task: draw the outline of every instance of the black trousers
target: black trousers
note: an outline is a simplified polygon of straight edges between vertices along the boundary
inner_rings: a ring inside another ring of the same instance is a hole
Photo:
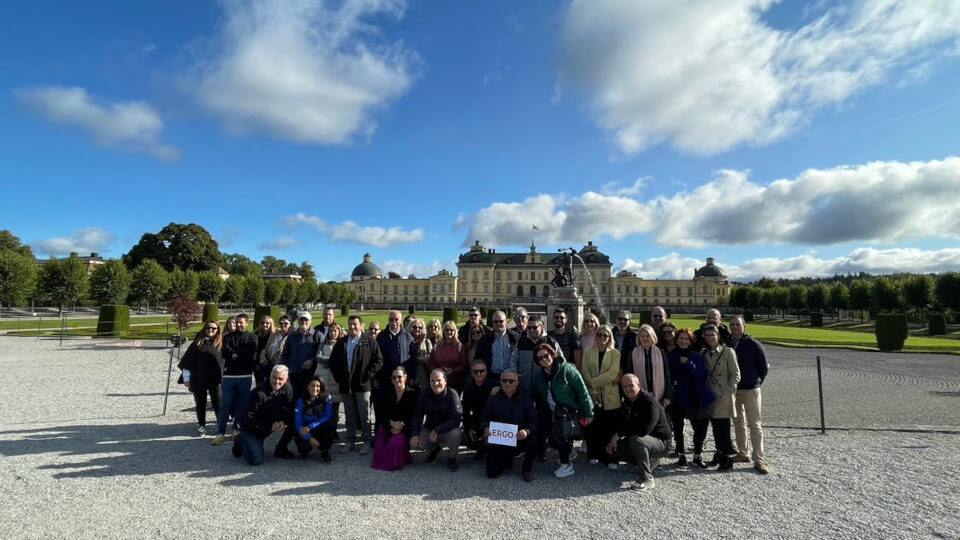
[[[209,394],[212,407],[214,413],[217,418],[219,413],[221,397],[221,387],[219,384],[208,389],[197,391],[191,390],[195,400],[197,421],[199,426],[205,426],[206,422],[206,411],[207,395]]]
[[[336,424],[331,420],[320,425],[310,431],[310,435],[318,440],[319,446],[318,450],[322,452],[329,451],[333,443],[333,435]],[[313,447],[309,440],[305,440],[297,433],[294,439],[300,455],[304,457],[309,454]]]
[[[527,438],[521,441],[517,440],[517,446],[513,447],[491,444],[487,445],[488,451],[486,458],[486,473],[488,478],[496,478],[506,469],[512,468],[514,457],[521,452],[524,452],[521,472],[528,472],[532,470],[533,465],[536,454],[535,449],[539,447],[537,433],[531,433]]]
[[[686,418],[685,412],[680,406],[671,406],[669,410],[673,433],[676,452],[679,454],[684,454],[686,450],[684,432],[684,421]],[[695,419],[689,419],[694,432],[694,454],[699,455],[702,453],[703,445],[707,432],[709,424],[709,419]]]
[[[594,418],[591,424],[584,428],[584,436],[587,446],[587,455],[589,459],[596,459],[607,465],[614,458],[606,453],[606,447],[609,443],[612,436],[616,431],[618,420],[621,418],[620,409],[609,411],[598,408],[594,410]]]
[[[550,411],[548,407],[543,407],[542,410],[538,408],[539,429],[537,434],[538,442],[533,448],[537,448],[537,454],[542,453],[545,449],[547,444],[558,450],[560,460],[561,464],[568,464],[573,447],[572,440],[565,438],[554,432],[553,428],[554,420],[554,412]]]
[[[730,456],[737,453],[732,444],[730,428],[731,428],[731,418],[711,418],[710,421],[716,446],[717,452],[722,455],[726,456]]]

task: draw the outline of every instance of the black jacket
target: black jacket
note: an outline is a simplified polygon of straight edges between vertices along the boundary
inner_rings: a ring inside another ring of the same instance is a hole
[[[236,330],[225,335],[223,339],[222,354],[225,370],[223,375],[248,375],[252,374],[257,364],[257,358],[258,340],[256,335],[251,332]]]
[[[698,351],[708,347],[702,336],[702,329],[708,323],[702,323],[700,327],[694,333],[695,345],[693,348]],[[718,327],[719,335],[719,343],[724,344],[728,343],[730,338],[730,333],[728,328],[725,324],[721,323]]]
[[[269,436],[272,431],[272,424],[277,421],[290,422],[291,414],[295,402],[293,390],[289,383],[284,384],[279,391],[273,392],[269,379],[256,387],[249,395],[246,412],[239,419],[242,428],[263,438]]]
[[[411,437],[412,421],[420,393],[415,389],[407,387],[398,401],[395,390],[391,387],[388,391],[380,393],[374,403],[377,428],[382,426],[389,431],[389,421],[400,421],[404,422],[403,432],[407,437]]]
[[[481,428],[487,428],[491,421],[517,425],[519,429],[525,429],[531,433],[536,432],[538,425],[538,416],[532,400],[528,395],[523,395],[518,392],[512,397],[507,397],[505,393],[501,392],[488,398],[481,416]]]
[[[190,345],[178,364],[178,368],[190,371],[190,391],[195,392],[206,391],[221,384],[224,365],[224,361],[220,349],[216,348],[210,340],[205,340],[201,346],[197,347],[195,342]]]
[[[661,440],[672,440],[672,435],[663,406],[659,404],[652,393],[641,391],[634,402],[628,398],[624,398],[623,403],[624,415],[617,430],[620,437],[637,436],[643,437],[649,435]]]
[[[481,386],[477,386],[472,379],[467,382],[462,395],[463,425],[465,429],[481,430],[481,414],[490,396],[490,391],[497,385],[492,379],[486,378]]]
[[[371,381],[382,367],[383,361],[378,344],[367,333],[362,333],[354,349],[351,369],[348,372],[347,365],[346,349],[348,336],[344,336],[338,339],[331,352],[330,363],[330,368],[335,380],[338,384],[340,393],[359,393],[371,391]]]
[[[629,326],[623,337],[621,345],[617,348],[621,353],[621,359],[630,358],[634,349],[637,344],[637,333],[631,328]],[[612,330],[614,342],[616,346],[616,338],[621,334],[619,326],[614,325]]]
[[[462,418],[462,409],[460,399],[456,392],[448,386],[438,395],[430,388],[424,389],[419,398],[413,419],[413,435],[419,435],[422,428],[430,429],[440,434],[445,433],[460,426]]]

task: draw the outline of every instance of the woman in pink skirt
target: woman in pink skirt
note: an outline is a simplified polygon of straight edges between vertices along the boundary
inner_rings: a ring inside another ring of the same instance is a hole
[[[376,435],[373,448],[372,468],[391,471],[401,469],[412,462],[408,441],[410,437],[412,419],[418,399],[417,391],[407,387],[407,374],[404,367],[398,366],[392,373],[391,378],[394,391],[382,394],[375,404],[376,422]]]

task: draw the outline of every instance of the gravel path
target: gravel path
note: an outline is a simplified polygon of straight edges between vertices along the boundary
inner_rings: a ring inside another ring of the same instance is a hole
[[[636,473],[625,465],[617,473],[576,461],[577,475],[559,481],[551,475],[553,465],[540,463],[533,469],[538,481],[525,485],[514,472],[494,481],[483,478],[481,466],[467,455],[459,472],[451,473],[442,465],[415,464],[402,472],[386,473],[370,469],[368,457],[334,454],[335,464],[327,467],[315,459],[286,461],[269,458],[262,467],[250,468],[231,457],[228,446],[211,447],[208,439],[194,438],[192,398],[178,386],[172,393],[167,416],[159,417],[167,359],[163,349],[141,349],[90,342],[70,342],[61,349],[55,342],[0,337],[0,367],[6,375],[0,383],[0,528],[8,538],[75,537],[326,537],[448,537],[455,534],[470,537],[616,537],[649,533],[667,537],[837,537],[960,538],[959,434],[844,431],[823,435],[809,430],[767,428],[766,450],[774,472],[762,477],[743,464],[727,474],[666,467],[657,471],[657,488],[643,495],[621,489]],[[777,379],[785,390],[794,369],[778,348],[765,400],[767,421],[778,414]],[[925,371],[915,376],[944,376]]]

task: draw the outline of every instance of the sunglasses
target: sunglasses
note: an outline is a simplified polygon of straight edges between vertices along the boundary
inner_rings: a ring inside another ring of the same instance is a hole
[[[496,324],[501,324],[505,323],[505,320],[493,320],[493,323]]]
[[[662,319],[665,317],[662,315],[653,315],[653,318],[658,319]]]
[[[545,361],[551,359],[551,356],[547,354],[548,355],[539,355],[536,357],[537,361]]]
[[[502,379],[499,381],[503,384],[513,384],[517,382],[519,380],[515,379]]]
[[[487,371],[484,369],[476,369],[472,370],[472,372],[473,374],[478,375],[485,374]]]
[[[629,321],[629,319],[627,318],[619,318],[616,320],[623,322]]]

